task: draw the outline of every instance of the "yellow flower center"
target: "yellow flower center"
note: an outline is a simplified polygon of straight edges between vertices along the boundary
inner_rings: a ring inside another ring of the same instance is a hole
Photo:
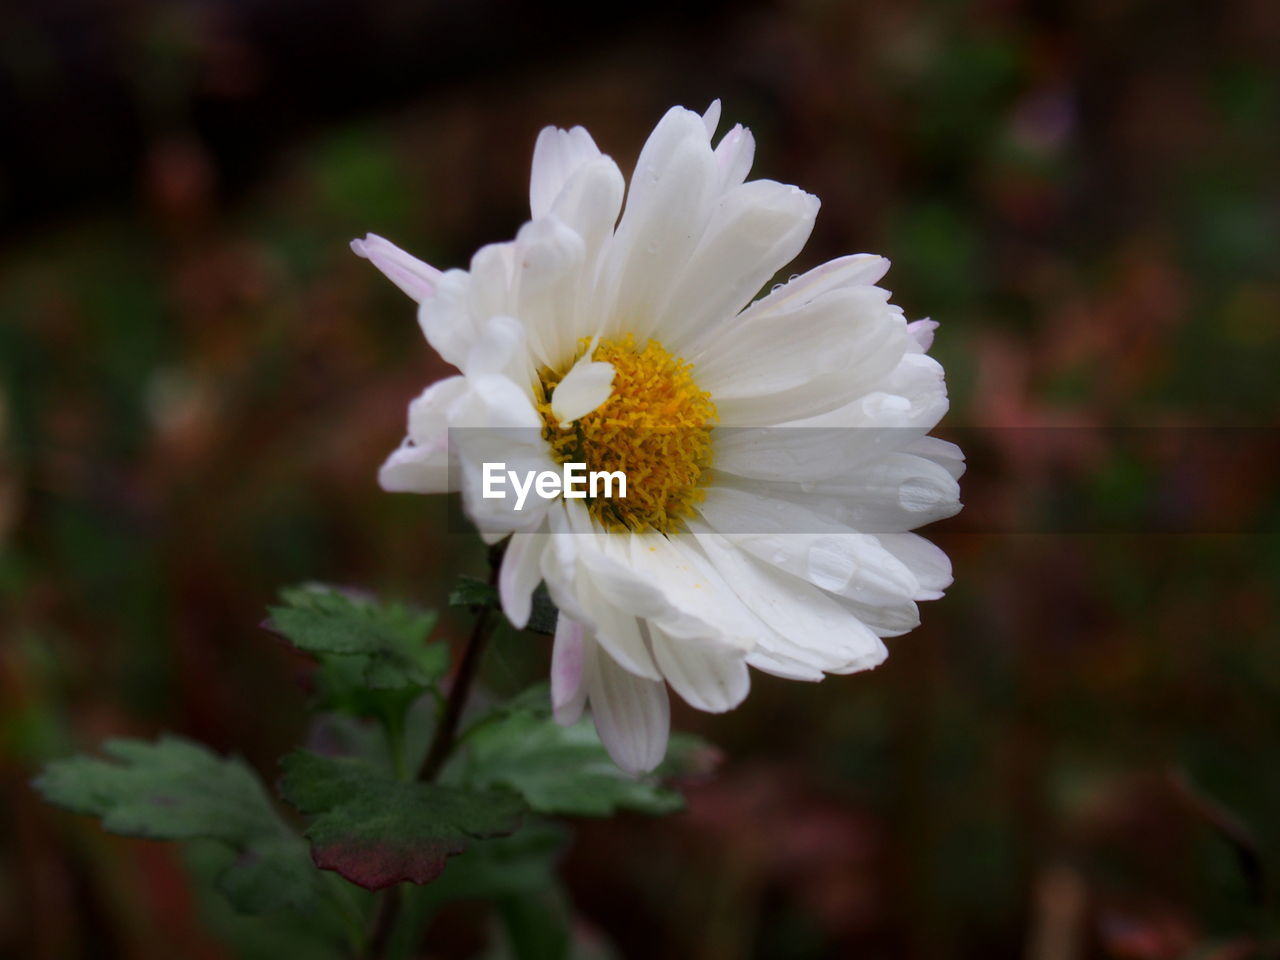
[[[693,365],[671,354],[653,339],[640,349],[630,334],[622,338],[599,341],[591,359],[611,363],[615,371],[611,396],[593,412],[562,429],[551,411],[550,396],[564,374],[545,368],[539,372],[541,392],[539,407],[544,423],[543,433],[558,461],[585,463],[587,471],[622,471],[626,477],[626,497],[597,497],[587,501],[590,512],[606,529],[669,532],[706,496],[698,482],[711,463],[711,427],[717,412],[709,393],[699,389],[693,377]],[[590,345],[586,339],[580,344],[579,358]]]

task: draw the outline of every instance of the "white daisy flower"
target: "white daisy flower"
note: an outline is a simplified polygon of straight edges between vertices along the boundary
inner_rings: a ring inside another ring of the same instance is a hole
[[[911,529],[958,512],[963,455],[955,445],[927,435],[948,408],[943,369],[927,353],[935,323],[908,323],[878,283],[889,261],[866,253],[832,260],[749,301],[803,248],[820,202],[795,186],[747,178],[754,151],[753,135],[739,124],[712,145],[721,107],[717,101],[703,116],[677,106],[664,115],[640,153],[624,206],[624,178],[584,129],[543,129],[534,148],[530,190],[531,219],[511,242],[481,248],[466,271],[433,269],[373,234],[352,246],[415,299],[427,342],[461,373],[433,384],[409,405],[407,438],[382,467],[379,480],[386,490],[437,493],[450,489],[451,463],[468,513],[491,543],[509,536],[498,583],[503,611],[518,628],[529,620],[532,593],[543,580],[560,611],[552,662],[552,699],[557,720],[571,724],[588,703],[603,742],[619,766],[633,773],[653,769],[664,755],[669,729],[668,685],[694,708],[717,713],[737,706],[749,691],[749,667],[803,681],[875,667],[887,656],[883,641],[918,625],[917,601],[939,598],[952,579],[948,556]],[[625,469],[628,496],[530,498],[522,507],[480,495],[485,462],[532,474],[578,460],[592,470]]]

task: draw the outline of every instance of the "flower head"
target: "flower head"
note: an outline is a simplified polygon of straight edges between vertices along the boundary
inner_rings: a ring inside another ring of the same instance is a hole
[[[512,241],[481,248],[467,270],[436,271],[375,235],[352,244],[416,301],[427,342],[460,373],[433,384],[409,405],[408,437],[381,468],[380,481],[387,490],[436,493],[460,486],[467,511],[488,541],[509,539],[498,581],[503,611],[519,627],[528,622],[533,590],[544,581],[560,612],[552,663],[552,697],[557,720],[573,723],[588,703],[603,741],[618,764],[631,772],[652,769],[666,752],[669,686],[698,710],[723,711],[738,705],[749,690],[748,667],[804,681],[875,667],[887,655],[883,640],[918,625],[917,601],[939,598],[952,579],[947,555],[909,530],[957,511],[963,456],[955,445],[927,436],[948,408],[942,367],[927,355],[936,323],[908,322],[877,283],[889,267],[885,258],[863,254],[835,259],[751,299],[800,251],[814,224],[819,200],[796,187],[747,177],[755,146],[750,132],[737,125],[713,145],[719,102],[702,115],[676,107],[662,118],[641,151],[630,185],[583,128],[542,130],[535,147],[530,188],[531,218]],[[517,505],[481,494],[485,464],[497,461],[531,475],[570,463],[627,477],[626,495],[608,491],[585,500],[556,495]]]

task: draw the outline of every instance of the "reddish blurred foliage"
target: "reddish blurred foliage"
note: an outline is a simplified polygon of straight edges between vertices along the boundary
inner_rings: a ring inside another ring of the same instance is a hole
[[[748,703],[722,718],[677,709],[675,724],[716,741],[726,759],[675,819],[583,823],[564,865],[584,940],[614,944],[622,957],[758,958],[1263,958],[1277,954],[1279,664],[1275,651],[1280,558],[1275,497],[1280,229],[1280,7],[1268,0],[1219,3],[1092,2],[651,4],[644,10],[572,2],[556,14],[514,3],[50,3],[22,0],[0,12],[0,210],[0,780],[0,954],[30,957],[231,957],[237,930],[190,885],[175,850],[103,835],[95,824],[44,807],[27,786],[40,763],[115,735],[175,730],[245,756],[271,781],[276,757],[304,737],[305,670],[257,625],[279,586],[314,578],[440,605],[455,573],[480,569],[483,551],[439,501],[380,493],[376,466],[401,439],[406,403],[447,368],[421,343],[412,305],[345,246],[372,229],[444,268],[513,233],[525,215],[529,148],[542,125],[583,123],[626,170],[663,109],[724,98],[726,119],[754,128],[758,175],[801,185],[824,200],[813,238],[794,271],[855,249],[883,252],[895,262],[886,282],[911,317],[933,316],[954,402],[946,424],[972,450],[966,513],[931,532],[953,557],[958,582],[876,672],[807,686],[757,677]],[[471,957],[484,947],[487,919],[471,905],[448,909],[431,927],[432,957]],[[540,640],[490,660],[488,681],[511,690],[546,666]]]

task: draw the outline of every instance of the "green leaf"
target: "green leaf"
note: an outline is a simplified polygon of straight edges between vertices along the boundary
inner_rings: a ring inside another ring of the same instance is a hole
[[[492,899],[523,894],[543,889],[555,883],[555,864],[569,843],[570,833],[562,824],[538,818],[533,818],[512,835],[477,841],[468,848],[466,855],[457,859],[439,881],[429,888],[441,902],[448,899]]]
[[[570,956],[572,936],[571,931],[571,910],[563,891],[551,887],[538,892],[500,900],[497,905],[512,957],[516,960],[561,960]]]
[[[185,866],[192,881],[192,891],[202,927],[226,947],[228,956],[243,960],[349,960],[366,916],[373,911],[361,899],[370,897],[334,875],[323,874],[310,862],[305,843],[299,840],[302,861],[312,877],[325,882],[327,897],[307,911],[281,911],[263,915],[249,915],[236,911],[221,892],[217,880],[235,860],[236,855],[224,845],[210,841],[195,841],[183,845]]]
[[[318,891],[317,879],[307,859],[305,845],[280,817],[255,773],[238,758],[221,758],[197,743],[166,735],[154,743],[125,739],[109,740],[102,751],[117,762],[78,756],[50,763],[34,784],[48,801],[77,813],[100,817],[104,829],[117,834],[163,840],[213,840],[231,848],[238,856],[218,877],[218,887],[241,912],[252,913],[311,903]]]
[[[283,605],[270,608],[269,626],[300,649],[320,656],[333,655],[355,658],[349,669],[356,670],[364,685],[376,689],[426,688],[437,682],[448,668],[449,654],[446,644],[426,642],[437,618],[435,612],[421,611],[398,603],[380,604],[315,584],[282,591]]]
[[[498,601],[498,593],[494,586],[480,579],[465,575],[459,577],[450,593],[448,600],[450,607],[457,607],[473,608],[497,605]]]
[[[536,813],[604,817],[624,808],[658,815],[675,811],[684,805],[679,793],[664,787],[656,777],[634,778],[620,770],[610,759],[589,720],[567,727],[560,726],[542,709],[501,708],[472,727],[465,739],[467,750],[448,773],[474,787],[514,789]],[[672,774],[682,772],[673,767]]]
[[[525,807],[510,793],[393,779],[364,762],[349,758],[323,757],[303,750],[284,757],[281,792],[290,803],[313,818],[306,834],[312,845],[312,859],[320,868],[333,870],[352,882],[373,891],[404,881],[427,883],[443,872],[448,856],[463,852],[468,841],[512,833]]]
[[[451,861],[447,870],[430,885],[407,891],[404,903],[405,920],[387,952],[388,956],[408,956],[433,915],[445,904],[461,900],[492,902],[501,912],[505,903],[530,898],[542,901],[552,897],[563,902],[556,866],[570,839],[570,832],[563,824],[539,818],[530,818],[511,836],[476,841],[469,845],[465,855]]]

